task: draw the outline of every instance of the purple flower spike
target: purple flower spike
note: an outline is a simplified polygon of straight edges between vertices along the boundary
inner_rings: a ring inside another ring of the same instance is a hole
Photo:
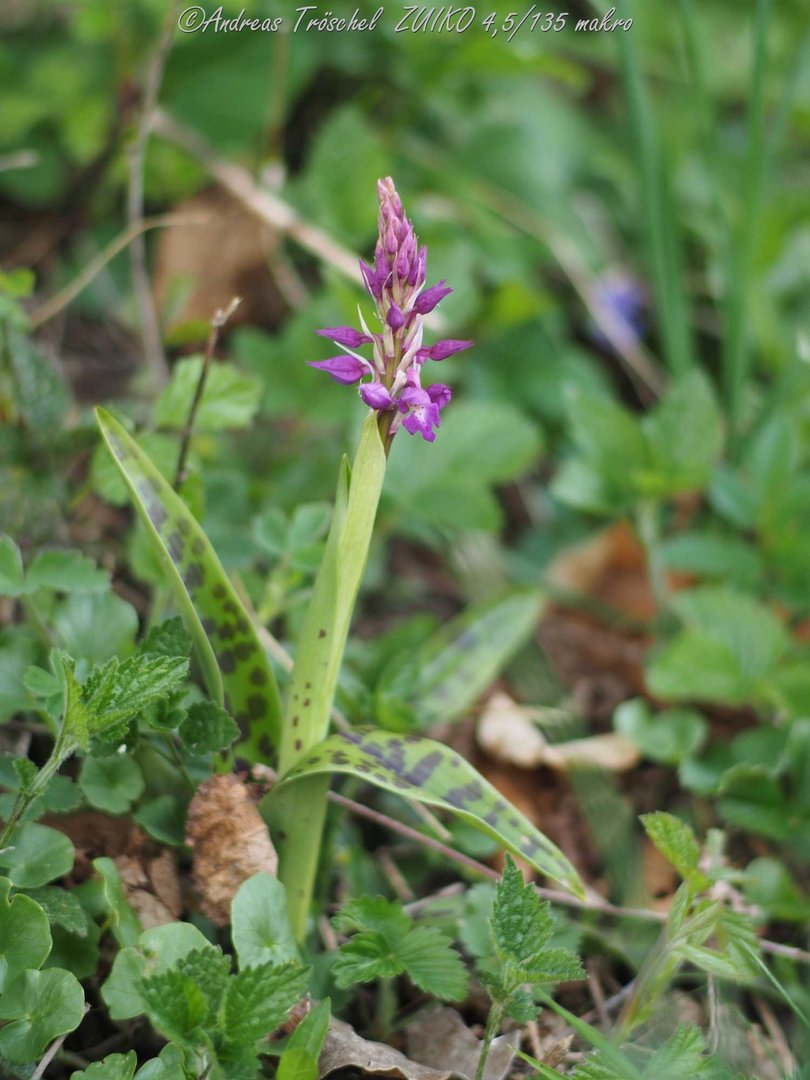
[[[369,370],[369,366],[354,357],[345,354],[320,361],[308,361],[309,366],[326,371],[337,382],[346,385],[350,385],[359,381]]]
[[[398,331],[403,325],[405,320],[401,310],[398,305],[392,304],[387,313],[386,318],[387,323],[393,331]]]
[[[457,353],[470,347],[474,343],[470,340],[446,339],[435,344],[431,347],[420,349],[417,355],[420,360],[431,359],[435,361],[441,361]]]
[[[374,381],[361,386],[360,391],[360,395],[362,399],[369,407],[378,411],[383,411],[388,409],[393,405],[393,400],[389,392],[382,383]]]
[[[371,336],[364,334],[353,328],[348,326],[344,327],[333,327],[321,329],[315,331],[317,335],[328,338],[338,344],[343,345],[349,348],[357,348],[362,345],[370,343],[372,340]]]
[[[389,442],[400,428],[433,443],[440,424],[440,414],[452,398],[451,388],[440,382],[423,389],[421,382],[422,367],[428,359],[440,361],[470,346],[471,341],[450,339],[423,348],[424,319],[452,290],[443,279],[425,290],[427,249],[419,244],[391,177],[380,179],[377,186],[379,202],[378,235],[372,265],[360,259],[360,269],[365,287],[373,301],[381,329],[370,329],[360,316],[362,331],[349,326],[329,327],[315,332],[346,349],[349,354],[311,362],[311,366],[326,371],[337,381],[344,384],[358,383],[366,374],[371,378],[359,387],[360,396],[366,405],[379,414],[380,431]],[[366,345],[373,345],[371,360],[365,361],[352,351]]]
[[[424,315],[428,314],[436,307],[438,303],[454,290],[450,287],[446,286],[445,281],[441,279],[438,283],[421,293],[414,303],[414,310],[418,313]]]

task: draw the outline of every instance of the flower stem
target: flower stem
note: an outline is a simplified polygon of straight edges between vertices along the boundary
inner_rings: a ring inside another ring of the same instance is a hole
[[[498,1004],[493,1002],[487,1020],[480,1054],[476,1071],[475,1080],[483,1080],[487,1061],[492,1042],[500,1028],[503,1018],[503,1008]]]
[[[345,461],[341,469],[332,525],[299,641],[283,724],[279,754],[279,774],[282,778],[327,736],[332,705],[354,606],[366,564],[385,471],[385,456],[375,413],[366,419],[351,473]],[[280,877],[287,889],[291,923],[299,941],[305,932],[319,855],[327,802],[328,778],[312,777],[271,795],[270,819],[279,847]]]
[[[0,851],[6,848],[16,829],[31,805],[46,789],[52,778],[75,749],[75,743],[66,733],[63,727],[56,739],[49,758],[39,771],[28,789],[19,791],[10,815],[0,835]]]

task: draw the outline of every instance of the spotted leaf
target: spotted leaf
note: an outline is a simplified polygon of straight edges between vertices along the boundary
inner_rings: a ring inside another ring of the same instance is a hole
[[[405,797],[450,811],[495,839],[509,851],[530,863],[536,870],[582,896],[582,886],[576,871],[559,849],[508,802],[461,756],[441,743],[414,735],[400,736],[370,728],[357,729],[332,735],[310,751],[301,763],[282,778],[278,787],[282,788],[298,779],[325,773],[347,773]]]
[[[103,409],[98,408],[97,418],[104,440],[153,541],[198,654],[206,684],[212,697],[232,714],[239,725],[242,739],[236,750],[251,760],[273,757],[280,738],[280,699],[275,677],[251,619],[230,582],[210,542],[187,506],[121,424]]]

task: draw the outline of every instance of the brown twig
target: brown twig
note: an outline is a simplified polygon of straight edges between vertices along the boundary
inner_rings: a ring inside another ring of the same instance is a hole
[[[52,319],[71,303],[110,261],[122,251],[139,235],[155,228],[183,225],[208,225],[210,218],[165,214],[144,219],[126,228],[90,260],[85,267],[72,281],[43,303],[29,316],[32,328],[36,329]]]
[[[134,137],[128,151],[129,184],[127,195],[127,219],[130,229],[142,224],[144,216],[144,167],[147,147],[153,124],[163,74],[170,50],[177,18],[177,0],[171,0],[161,35],[151,59],[146,79],[141,110]],[[156,386],[164,386],[168,378],[168,368],[164,354],[160,326],[152,294],[147,262],[145,241],[142,230],[133,235],[130,251],[132,277],[140,314],[141,331],[145,356]]]
[[[202,366],[183,433],[173,485],[178,491],[186,478],[186,465],[189,448],[198,410],[201,403],[211,363],[220,332],[242,301],[240,297],[234,297],[225,308],[218,309],[212,318]]]

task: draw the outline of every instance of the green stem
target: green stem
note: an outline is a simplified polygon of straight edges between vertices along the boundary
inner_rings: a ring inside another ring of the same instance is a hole
[[[660,506],[655,500],[649,499],[641,502],[637,509],[637,529],[646,554],[649,576],[658,616],[664,615],[668,606],[668,591],[666,581],[666,571],[661,552]]]
[[[9,841],[30,806],[46,789],[50,781],[62,765],[74,751],[76,747],[73,739],[68,736],[63,729],[58,735],[48,759],[39,771],[29,789],[19,792],[9,817],[0,835],[0,851],[7,847]]]
[[[481,1050],[476,1071],[475,1080],[483,1080],[487,1061],[491,1045],[501,1025],[503,1018],[503,1008],[498,1004],[493,1002],[488,1016]]]
[[[283,777],[327,736],[332,705],[354,606],[366,564],[385,471],[385,452],[374,413],[365,420],[352,471],[344,460],[340,474],[331,529],[299,640],[282,729],[279,756],[279,775]],[[273,798],[271,820],[279,849],[280,866],[279,875],[287,890],[291,921],[298,940],[304,936],[318,862],[327,802],[328,778],[313,777],[284,789]]]
[[[377,1034],[381,1039],[389,1039],[397,1006],[397,1000],[394,988],[394,979],[386,978],[379,981],[377,991],[376,1012],[375,1023]]]

